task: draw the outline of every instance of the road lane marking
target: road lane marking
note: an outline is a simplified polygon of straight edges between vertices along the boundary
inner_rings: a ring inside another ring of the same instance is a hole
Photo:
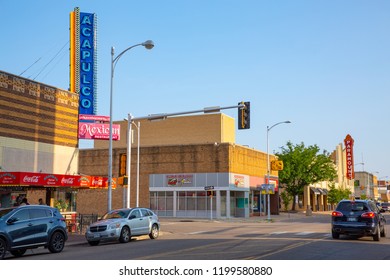
[[[298,232],[300,233],[296,233],[295,235],[300,236],[304,236],[309,235],[315,233],[313,232]]]
[[[194,232],[186,233],[190,235],[202,234],[208,232],[206,231],[196,231],[198,232]]]

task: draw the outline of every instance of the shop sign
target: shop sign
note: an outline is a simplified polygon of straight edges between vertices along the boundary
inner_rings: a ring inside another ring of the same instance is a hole
[[[1,174],[0,175],[0,185],[12,185],[19,184],[19,173],[14,173],[6,172]]]
[[[103,122],[108,122],[110,121],[110,117],[108,116],[101,116],[93,115],[83,114],[79,114],[79,121],[86,121]]]
[[[235,187],[244,187],[245,185],[245,180],[244,176],[236,175],[234,175],[234,183]]]
[[[80,30],[79,34],[80,44],[80,56],[79,54],[80,62],[80,113],[93,114],[95,113],[94,102],[95,104],[96,92],[93,91],[96,89],[95,81],[96,83],[96,72],[94,66],[96,62],[95,51],[95,25],[94,14],[84,13],[80,13]]]
[[[346,167],[347,167],[346,171],[346,175],[347,179],[351,180],[355,178],[354,167],[353,149],[354,141],[352,137],[348,134],[344,140],[345,147],[346,151]]]
[[[176,174],[174,175],[166,175],[166,181],[168,186],[174,187],[178,187],[189,186],[187,187],[193,186],[193,175],[191,174]]]
[[[81,139],[109,140],[110,129],[109,128],[109,124],[95,123],[91,123],[79,122],[79,129],[78,138]],[[112,140],[120,140],[120,125],[118,124],[113,124],[112,135]]]
[[[108,188],[108,177],[84,176],[75,175],[53,174],[38,173],[28,172],[0,172],[0,186],[10,185],[29,186],[61,187],[79,187],[102,188]],[[114,177],[113,179],[112,187],[115,188],[116,186],[116,181]]]

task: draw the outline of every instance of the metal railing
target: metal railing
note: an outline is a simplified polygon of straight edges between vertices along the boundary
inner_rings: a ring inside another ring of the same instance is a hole
[[[71,233],[75,233],[84,234],[88,226],[98,220],[98,215],[96,214],[77,214],[74,216],[66,216],[66,223],[68,228],[68,232]]]

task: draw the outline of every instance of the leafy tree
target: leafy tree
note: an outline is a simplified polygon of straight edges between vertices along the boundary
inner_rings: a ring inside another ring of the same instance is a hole
[[[282,191],[280,195],[282,199],[282,203],[284,208],[284,212],[285,210],[286,212],[289,205],[293,198],[287,191]]]
[[[348,189],[336,189],[335,185],[333,184],[331,184],[329,188],[328,197],[328,201],[332,206],[338,203],[340,200],[349,198],[351,191]]]
[[[279,173],[279,181],[281,186],[285,187],[287,192],[292,196],[303,195],[304,187],[316,183],[323,181],[332,181],[337,175],[334,164],[330,157],[330,154],[324,150],[321,154],[318,145],[313,145],[306,147],[303,142],[300,144],[294,145],[289,141],[286,146],[281,148],[281,153],[276,153],[276,156],[283,161],[284,168]],[[296,200],[293,198],[292,210],[295,210]]]

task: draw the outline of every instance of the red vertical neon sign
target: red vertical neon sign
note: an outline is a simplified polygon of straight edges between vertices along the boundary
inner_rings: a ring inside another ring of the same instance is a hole
[[[344,142],[346,150],[346,165],[347,169],[346,174],[347,179],[351,180],[354,179],[355,175],[354,172],[354,168],[353,149],[354,141],[352,137],[348,134],[344,140]]]

